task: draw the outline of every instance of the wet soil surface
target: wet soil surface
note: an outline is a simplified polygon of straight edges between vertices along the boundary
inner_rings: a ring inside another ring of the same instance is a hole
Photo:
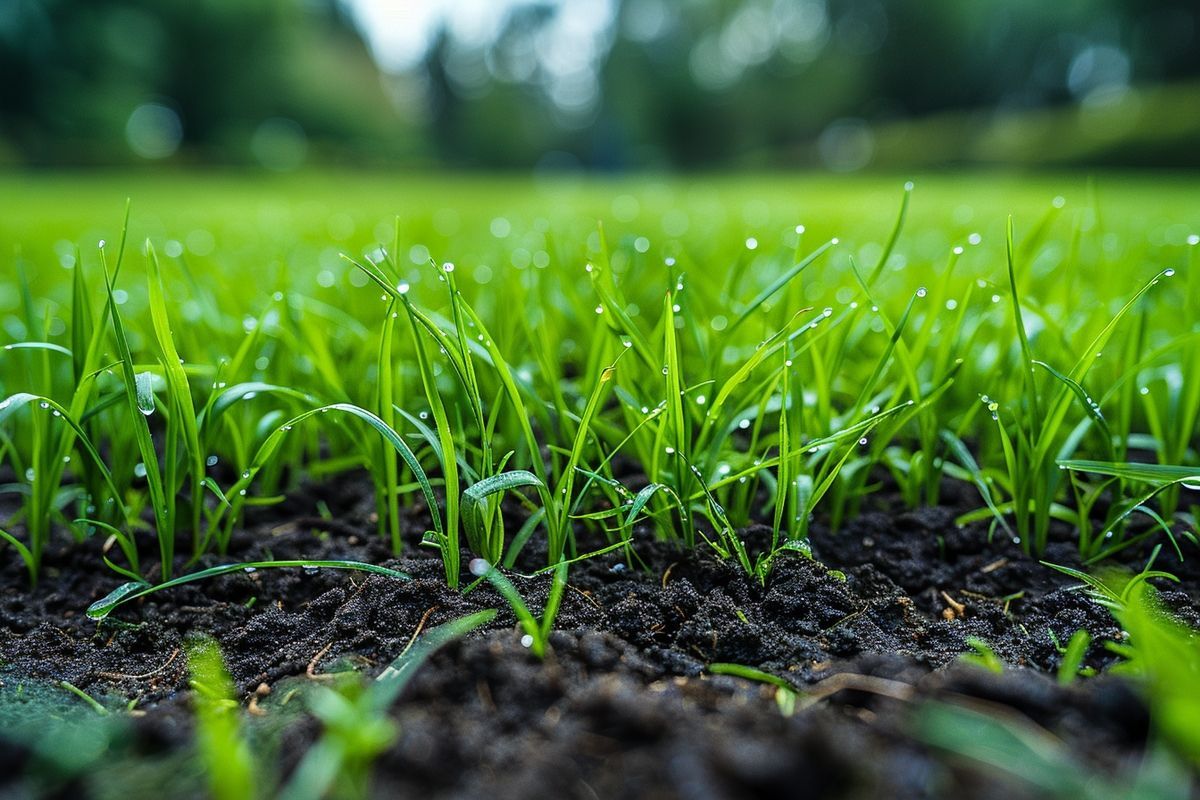
[[[1052,740],[1060,762],[1119,784],[1137,769],[1146,751],[1150,717],[1134,686],[1103,672],[1115,660],[1104,644],[1123,637],[1108,612],[1071,587],[1075,583],[989,534],[986,525],[956,527],[954,504],[908,512],[881,500],[835,535],[818,527],[813,536],[814,558],[781,558],[765,587],[703,549],[685,554],[640,533],[632,566],[615,552],[573,566],[546,660],[538,661],[521,643],[521,632],[503,599],[486,583],[465,595],[448,590],[437,554],[416,546],[425,525],[415,510],[407,522],[405,557],[395,559],[375,533],[369,486],[362,480],[310,487],[250,521],[234,542],[232,560],[308,558],[362,560],[403,570],[411,581],[342,571],[260,570],[182,586],[123,606],[104,625],[85,618],[84,608],[120,583],[98,559],[99,541],[52,547],[43,579],[31,595],[16,559],[6,559],[0,575],[0,658],[6,692],[18,681],[67,682],[93,696],[135,701],[126,751],[143,758],[171,758],[191,747],[193,724],[185,647],[196,633],[216,638],[242,699],[294,682],[323,683],[323,676],[351,667],[375,674],[405,649],[416,632],[484,608],[500,609],[492,624],[438,652],[419,672],[391,712],[399,736],[374,765],[372,793],[381,797],[600,798],[849,797],[1038,797],[1045,790],[932,745],[930,708],[983,711],[1006,726]],[[2,760],[0,796],[50,787],[62,796],[100,794],[86,776],[60,784],[32,783],[28,743],[12,742]],[[1167,604],[1193,623],[1200,619],[1200,552],[1182,563],[1162,557],[1158,563],[1183,579],[1163,593]],[[1063,688],[1054,680],[1063,645],[1081,628],[1094,639],[1084,663],[1102,674]],[[740,664],[778,675],[801,692],[795,713],[781,714],[775,686],[706,670],[714,661]],[[300,716],[279,735],[278,772],[286,776],[321,732],[315,721]],[[973,639],[986,643],[1007,665],[1000,675],[961,660]],[[512,580],[536,613],[546,601],[551,578],[514,575]],[[1046,561],[1078,565],[1066,541],[1050,545]],[[749,544],[770,532],[753,526],[743,532]],[[314,516],[318,500],[334,512],[332,521]]]

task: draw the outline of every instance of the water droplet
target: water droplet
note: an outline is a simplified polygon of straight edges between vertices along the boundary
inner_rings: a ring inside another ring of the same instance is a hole
[[[807,228],[802,224],[797,224],[794,229],[796,234],[803,234]]]
[[[219,460],[218,456],[214,455],[209,455],[206,459],[206,466],[211,467],[215,466]]]
[[[490,563],[486,559],[480,558],[474,558],[468,563],[468,568],[471,573],[477,577],[481,577],[487,573],[491,567]]]
[[[243,568],[244,572],[250,574],[248,573],[253,573],[257,571],[255,567],[251,566],[247,566]]]
[[[452,273],[455,269],[455,265],[451,262],[446,262],[442,265],[442,269],[447,273]]]
[[[306,565],[302,567],[303,574],[311,576],[319,573],[319,567],[312,565]]]
[[[835,245],[839,245],[840,241],[838,237],[835,237],[831,239],[831,244]]]
[[[1172,277],[1175,275],[1175,271],[1173,268],[1169,268],[1162,273],[1166,277]]]
[[[661,371],[663,375],[668,375],[669,373],[669,367],[664,365]]]
[[[666,448],[665,446],[665,453],[669,455],[675,454],[676,452],[675,448],[671,446],[667,446]]]
[[[746,238],[745,244],[746,248],[750,250],[754,250],[758,248],[758,243],[757,239],[753,237]]]
[[[147,470],[145,464],[142,462],[138,462],[134,467],[134,475],[139,478],[145,478],[147,474]]]
[[[750,419],[743,419],[738,423],[738,427],[743,430],[750,428]]]
[[[533,636],[529,634],[524,634],[521,638],[520,642],[523,647],[527,648],[531,648],[534,642]]]
[[[927,294],[927,289],[924,287],[920,287],[916,292],[916,296],[919,298],[924,298]]]
[[[595,308],[594,310],[597,315],[603,314],[604,308],[602,304],[598,304]]]

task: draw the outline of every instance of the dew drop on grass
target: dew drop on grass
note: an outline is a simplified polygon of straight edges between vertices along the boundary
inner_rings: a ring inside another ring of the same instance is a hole
[[[1164,277],[1172,277],[1175,275],[1175,271],[1173,268],[1169,268],[1163,272]]]
[[[25,477],[27,482],[33,482],[36,477],[36,471],[32,468],[27,468],[25,472]]]
[[[241,489],[238,494],[243,497],[247,495],[247,490],[245,489]]]
[[[521,638],[520,642],[523,647],[527,648],[531,648],[534,642],[533,636],[529,634],[524,634]]]
[[[243,568],[243,571],[248,574],[253,573],[257,571],[255,567],[251,566],[247,566]]]
[[[426,411],[420,411],[418,417],[423,420],[428,419],[429,415],[430,414]]]
[[[447,273],[451,273],[455,270],[455,265],[451,262],[446,262],[442,265],[442,269]]]
[[[399,294],[404,295],[408,293],[410,289],[410,285],[406,282],[402,282],[397,285],[396,289]]]
[[[920,287],[916,292],[916,296],[919,298],[924,298],[927,294],[927,289],[924,287]]]
[[[598,304],[595,308],[594,310],[597,315],[603,314],[604,308],[602,304]]]
[[[302,567],[303,574],[310,576],[318,574],[319,571],[319,567],[311,565],[306,565]]]
[[[796,234],[803,234],[807,228],[802,224],[796,225],[794,230]]]
[[[471,573],[477,577],[481,577],[484,575],[490,570],[491,566],[487,560],[482,558],[474,558],[468,563],[468,568]]]
[[[139,478],[145,478],[147,474],[147,470],[145,464],[142,462],[138,462],[134,467],[133,471],[135,476]]]
[[[946,301],[945,306],[947,310],[952,310],[956,309],[958,304],[955,299],[951,298]]]
[[[956,255],[960,255],[964,252],[964,248],[961,246],[955,246],[952,252]]]
[[[753,250],[757,249],[758,245],[757,239],[753,237],[750,237],[745,240],[745,245],[748,250]]]
[[[243,472],[241,476],[243,480],[244,479],[248,479],[252,476],[249,470]]]
[[[211,455],[206,458],[206,466],[211,467],[215,466],[219,460],[216,455]]]
[[[835,245],[839,245],[840,241],[838,237],[833,237],[831,240],[831,244]]]
[[[661,371],[664,376],[669,374],[669,367],[664,365]]]
[[[750,419],[743,419],[738,423],[738,427],[743,430],[750,428]]]

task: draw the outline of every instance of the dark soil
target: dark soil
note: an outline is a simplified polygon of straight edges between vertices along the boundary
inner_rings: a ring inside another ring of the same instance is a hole
[[[415,511],[408,523],[406,557],[394,560],[375,532],[369,486],[362,480],[307,488],[254,520],[236,537],[232,558],[354,559],[392,566],[413,576],[410,582],[341,571],[262,570],[191,584],[122,607],[102,626],[84,616],[85,607],[120,582],[99,562],[99,542],[52,547],[42,581],[31,595],[21,567],[10,557],[0,571],[0,650],[7,692],[20,681],[68,682],[94,696],[136,699],[130,749],[138,756],[170,759],[190,748],[192,724],[184,646],[194,633],[216,637],[242,697],[295,677],[311,681],[350,665],[373,673],[397,657],[417,631],[487,607],[501,610],[489,627],[442,650],[421,670],[392,712],[400,737],[375,764],[373,792],[380,797],[1040,797],[1038,787],[929,745],[920,725],[932,701],[988,711],[1006,724],[1053,735],[1067,762],[1117,784],[1128,779],[1145,754],[1150,718],[1133,685],[1105,674],[1061,688],[1054,679],[1062,645],[1080,628],[1094,637],[1085,664],[1102,671],[1113,659],[1103,643],[1122,638],[1109,613],[1009,542],[989,541],[986,526],[956,527],[954,506],[907,512],[876,504],[837,534],[814,532],[814,561],[797,556],[780,560],[765,588],[703,550],[686,554],[647,539],[636,546],[646,571],[614,553],[573,566],[548,657],[540,663],[521,644],[514,616],[486,583],[465,596],[447,589],[437,555],[416,546],[425,525]],[[779,713],[771,685],[705,672],[712,662],[734,662],[782,676],[814,701],[789,717]],[[1183,617],[1199,620],[1197,557],[1182,563],[1159,561],[1184,579],[1163,596]],[[52,785],[31,782],[27,741],[5,748],[7,797]],[[290,771],[321,731],[306,718],[286,727],[279,755],[281,772]],[[1000,675],[959,660],[973,638],[984,641],[1007,665]],[[532,608],[541,609],[551,579],[512,577]],[[63,797],[95,793],[87,779],[52,786]],[[1053,563],[1077,563],[1065,540],[1044,556]],[[335,512],[332,522],[313,516],[319,500]],[[752,543],[763,528],[743,531]]]

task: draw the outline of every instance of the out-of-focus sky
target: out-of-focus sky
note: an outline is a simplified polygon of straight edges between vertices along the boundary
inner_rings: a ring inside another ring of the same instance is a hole
[[[424,56],[435,35],[445,25],[458,40],[484,46],[496,38],[506,17],[521,0],[348,0],[347,4],[361,27],[376,60],[383,69],[394,72],[404,71],[415,67]],[[556,4],[583,10],[589,16],[597,16],[590,9],[600,9],[603,19],[612,14],[608,0],[555,0]]]

